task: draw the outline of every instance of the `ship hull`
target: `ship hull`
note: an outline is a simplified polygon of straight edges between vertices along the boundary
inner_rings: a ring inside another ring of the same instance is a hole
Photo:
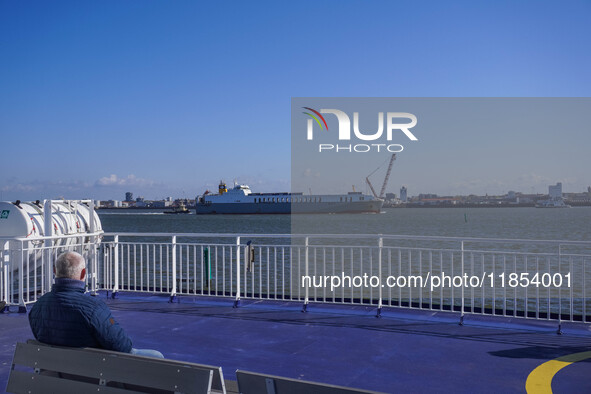
[[[197,204],[196,209],[196,214],[296,214],[327,213],[379,213],[383,203],[381,200],[372,200],[370,201],[346,202],[327,202],[305,203],[272,202],[266,203],[221,203]]]

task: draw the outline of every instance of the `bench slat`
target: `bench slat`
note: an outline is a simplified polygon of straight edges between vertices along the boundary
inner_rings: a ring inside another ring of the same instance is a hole
[[[156,363],[162,363],[169,366],[177,366],[190,367],[193,369],[212,370],[213,372],[212,384],[211,388],[214,390],[220,391],[225,394],[226,391],[222,369],[221,367],[174,360],[151,358],[113,351],[95,348],[70,348],[44,344],[33,339],[27,340],[27,344],[39,345],[46,347],[70,350],[81,350],[87,352],[97,353],[101,355],[110,354],[115,355],[121,358],[146,359]]]
[[[186,393],[209,393],[212,387],[212,381],[215,369],[207,369],[196,364],[176,362],[170,362],[164,359],[157,359],[107,351],[91,351],[81,348],[68,348],[31,342],[26,344],[22,343],[17,343],[13,361],[13,370],[10,377],[15,372],[23,372],[14,370],[14,365],[18,365],[97,379],[102,379],[108,382],[118,382],[131,385],[143,386],[161,390]],[[52,377],[60,381],[82,383],[76,380]],[[99,386],[91,383],[95,390]],[[217,372],[221,375],[220,367]]]
[[[241,394],[298,394],[302,393],[311,394],[379,394],[377,392],[319,383],[281,377],[238,370],[236,372],[239,390]]]
[[[16,370],[12,370],[10,376],[6,390],[10,393],[23,394],[51,393],[70,394],[76,394],[93,392],[97,392],[98,385],[89,383],[71,380],[63,379],[51,376],[40,375],[30,372]],[[133,391],[126,390],[113,387],[100,386],[100,393],[113,394],[126,394],[133,393]]]
[[[222,368],[205,364],[200,364],[175,360],[152,358],[148,359],[158,364],[160,362],[169,365],[184,366],[188,366],[192,368],[199,369],[209,370],[213,371],[212,389],[224,392],[226,392]],[[114,354],[121,358],[144,358],[140,356],[117,352],[102,349],[88,348],[84,348],[84,350],[104,354]]]

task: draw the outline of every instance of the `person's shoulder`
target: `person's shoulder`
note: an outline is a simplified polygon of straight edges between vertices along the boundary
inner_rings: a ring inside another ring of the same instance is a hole
[[[107,307],[106,303],[101,299],[97,296],[90,295],[89,293],[81,293],[79,299],[80,297],[81,302],[85,303],[86,304],[90,304],[96,306],[101,306]]]
[[[94,314],[101,313],[102,311],[106,311],[110,313],[110,310],[107,304],[101,299],[97,296],[93,296],[89,294],[84,294],[80,299],[80,304],[87,308],[91,309]]]
[[[33,306],[33,310],[37,305],[37,307],[42,305],[48,302],[51,302],[54,296],[52,292],[48,292],[46,293],[37,299]]]
[[[110,310],[104,301],[95,296],[91,296],[87,294],[80,293],[75,303],[76,309],[90,321],[97,319],[102,319],[104,315],[110,314]]]

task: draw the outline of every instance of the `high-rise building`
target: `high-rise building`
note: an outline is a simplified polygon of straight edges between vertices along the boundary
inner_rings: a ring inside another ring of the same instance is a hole
[[[133,193],[131,192],[126,192],[125,195],[125,201],[128,202],[132,202],[133,200]]]
[[[549,185],[548,189],[549,189],[548,195],[549,194],[549,199],[561,199],[562,197],[562,183],[559,182],[555,185]]]
[[[402,186],[400,190],[400,200],[403,202],[407,202],[407,190],[406,186]]]

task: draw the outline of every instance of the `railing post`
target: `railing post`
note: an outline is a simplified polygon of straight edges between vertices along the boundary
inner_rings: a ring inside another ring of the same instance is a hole
[[[464,322],[465,298],[464,300],[464,298],[465,292],[464,292],[466,284],[462,282],[461,291],[461,310],[459,326],[463,326]],[[464,257],[464,240],[462,240],[461,243],[461,276],[465,278]],[[453,262],[452,260],[452,264],[453,266]],[[453,310],[453,306],[452,304],[452,308]],[[494,310],[493,313],[494,315]]]
[[[172,289],[169,302],[173,302],[176,299],[177,295],[176,296],[177,290],[177,283],[176,250],[176,236],[172,236],[172,242],[171,240],[172,248],[171,252],[172,266]]]
[[[0,275],[2,275],[2,279],[0,281],[2,285],[0,297],[0,301],[5,301],[5,307],[0,309],[0,313],[4,313],[4,310],[8,308],[8,304],[12,301],[9,298],[9,270],[8,263],[10,262],[9,258],[10,254],[9,242],[5,242],[3,246],[2,260],[0,262]]]
[[[233,308],[237,308],[239,306],[241,289],[241,258],[240,260],[241,252],[240,238],[239,235],[236,239],[236,293]]]
[[[112,294],[112,298],[115,298],[117,293],[119,290],[119,235],[114,235],[113,262],[113,281]]]
[[[25,289],[24,282],[24,241],[20,241],[20,249],[18,265],[19,265],[18,282],[19,280],[18,289],[19,293],[18,302],[19,308],[19,312],[26,312],[26,308],[24,298],[24,293]]]
[[[383,303],[383,288],[382,290],[383,285],[381,284],[382,278],[382,260],[383,242],[383,238],[380,236],[378,239],[378,275],[380,279],[380,283],[378,287],[379,297],[376,318],[381,318],[382,307]]]
[[[559,286],[559,294],[558,301],[559,305],[558,316],[558,322],[557,335],[562,335],[561,324],[562,307],[561,290],[562,285],[560,288]],[[561,273],[562,251],[561,248],[561,244],[559,242],[558,247],[558,273]],[[527,304],[527,299],[525,301]]]
[[[45,261],[45,267],[42,269],[45,273],[44,288],[42,292],[45,293],[50,291],[52,286],[53,280],[53,263],[52,259],[53,253],[53,240],[49,239],[44,239],[46,256]],[[53,236],[53,231],[52,204],[51,200],[44,200],[44,236],[49,237]]]
[[[98,260],[96,256],[97,250],[95,245],[96,241],[96,236],[92,235],[89,239],[88,251],[88,255],[90,260],[89,264],[92,268],[91,287],[91,294],[96,294],[98,286]],[[89,227],[88,231],[93,235],[95,231],[94,210],[94,200],[89,201]],[[81,237],[80,242],[81,250],[84,251],[84,237]]]
[[[25,276],[24,274],[25,270],[25,266],[24,262],[25,260],[23,256],[24,252],[24,241],[21,241],[19,257],[18,262],[18,300],[19,312],[20,308],[25,306]]]
[[[305,276],[309,278],[309,237],[305,237]],[[307,312],[307,308],[309,301],[309,286],[305,286],[305,297],[302,312]]]

